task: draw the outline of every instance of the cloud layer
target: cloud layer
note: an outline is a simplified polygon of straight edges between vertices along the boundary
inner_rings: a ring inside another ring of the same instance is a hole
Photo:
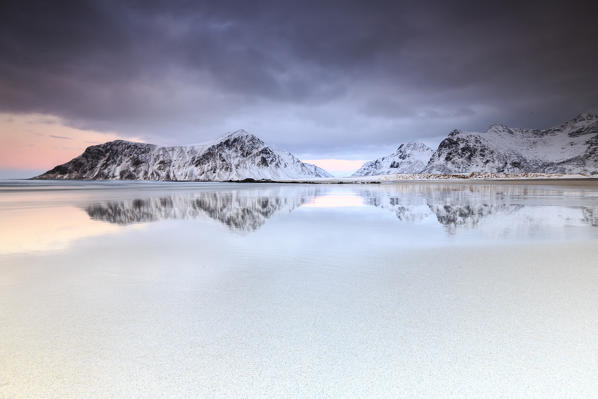
[[[317,1],[211,1],[196,2],[176,1],[70,1],[48,2],[23,1],[1,4],[0,45],[0,112],[50,114],[77,128],[112,132],[163,144],[179,144],[200,142],[238,128],[248,129],[270,142],[309,158],[337,157],[371,159],[404,141],[420,139],[432,143],[453,128],[482,129],[495,121],[523,127],[546,127],[570,118],[582,111],[598,111],[598,54],[596,48],[598,6],[596,2],[497,2],[493,4],[470,1]]]

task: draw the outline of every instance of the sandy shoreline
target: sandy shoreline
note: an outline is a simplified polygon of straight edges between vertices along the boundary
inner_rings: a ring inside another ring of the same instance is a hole
[[[548,175],[542,174],[534,175],[530,174],[523,176],[500,176],[486,174],[477,176],[443,175],[422,176],[414,175],[385,175],[354,177],[323,178],[305,179],[263,180],[252,179],[217,181],[173,180],[90,180],[68,179],[46,179],[32,178],[23,180],[53,182],[61,183],[66,181],[97,182],[113,182],[182,183],[221,183],[298,184],[398,184],[425,183],[489,184],[496,183],[521,184],[564,185],[598,187],[598,177],[592,177],[577,175]]]

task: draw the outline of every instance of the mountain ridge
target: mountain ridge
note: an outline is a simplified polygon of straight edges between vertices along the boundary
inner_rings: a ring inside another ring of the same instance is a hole
[[[116,140],[88,147],[81,155],[38,176],[34,179],[128,180],[208,181],[233,181],[250,179],[265,180],[325,177],[332,177],[328,172],[314,165],[304,163],[288,152],[275,151],[258,137],[243,130],[238,130],[210,142],[185,146],[159,146],[154,144],[133,142],[124,140]]]
[[[598,116],[588,113],[583,113],[558,126],[546,129],[511,128],[500,124],[493,124],[484,132],[473,132],[461,130],[454,130],[442,141],[421,173],[436,174],[497,173],[517,174],[522,173],[571,174],[598,174]]]

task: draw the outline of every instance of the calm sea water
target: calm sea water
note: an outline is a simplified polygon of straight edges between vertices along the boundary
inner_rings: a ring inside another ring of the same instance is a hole
[[[598,389],[598,186],[497,184],[302,185],[166,183],[64,183],[0,182],[0,398],[332,397],[521,398],[597,397]]]

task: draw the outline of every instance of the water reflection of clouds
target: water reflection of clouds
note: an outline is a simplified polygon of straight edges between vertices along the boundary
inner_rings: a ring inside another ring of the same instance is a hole
[[[66,249],[72,241],[83,238],[100,236],[121,231],[120,227],[110,223],[98,223],[90,219],[88,215],[79,208],[71,206],[28,208],[0,212],[0,254],[7,254],[31,252],[58,250]]]

